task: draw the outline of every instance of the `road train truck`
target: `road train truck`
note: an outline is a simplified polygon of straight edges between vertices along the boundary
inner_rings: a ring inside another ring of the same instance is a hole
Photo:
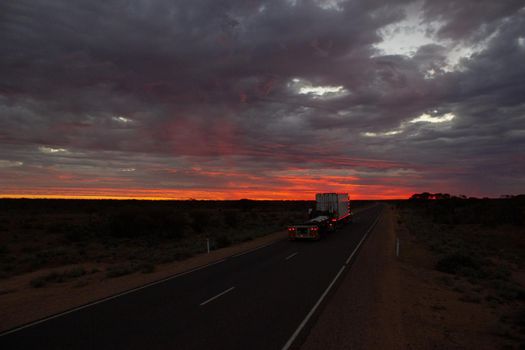
[[[324,234],[335,230],[342,225],[352,221],[352,214],[350,206],[349,197],[347,193],[318,193],[316,196],[316,202],[315,209],[311,209],[309,215],[309,220],[303,223],[295,225],[288,226],[289,240],[304,239],[318,240]]]

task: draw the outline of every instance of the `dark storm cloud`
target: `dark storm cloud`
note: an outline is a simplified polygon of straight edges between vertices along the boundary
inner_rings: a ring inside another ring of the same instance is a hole
[[[461,61],[461,69],[446,69],[449,49],[441,43],[421,45],[412,57],[382,53],[374,46],[383,40],[380,29],[405,19],[405,7],[412,1],[179,1],[131,1],[96,2],[74,1],[7,1],[0,4],[0,167],[2,186],[12,192],[28,187],[92,187],[229,189],[242,184],[248,189],[279,188],[291,185],[291,171],[317,172],[351,178],[356,186],[395,186],[411,191],[428,189],[484,195],[518,191],[524,184],[524,169],[515,162],[524,143],[524,101],[525,15],[522,2],[426,1],[422,7],[425,20],[442,23],[436,34],[439,38],[482,48]],[[299,87],[341,86],[345,93],[331,98],[299,92]],[[452,113],[457,117],[445,125],[409,122],[425,112],[436,116]]]
[[[481,40],[501,25],[499,22],[502,19],[520,15],[519,12],[524,6],[523,1],[519,0],[496,1],[486,0],[444,0],[442,1],[425,1],[423,6],[427,19],[434,21],[441,21],[445,24],[439,29],[437,34],[442,37],[457,39],[467,39]]]

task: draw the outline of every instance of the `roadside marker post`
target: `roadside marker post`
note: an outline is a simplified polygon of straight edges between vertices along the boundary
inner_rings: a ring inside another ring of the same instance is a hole
[[[209,238],[206,239],[207,248],[207,252],[209,255],[210,251],[210,242]]]
[[[399,238],[396,238],[396,257],[399,257],[400,243]]]

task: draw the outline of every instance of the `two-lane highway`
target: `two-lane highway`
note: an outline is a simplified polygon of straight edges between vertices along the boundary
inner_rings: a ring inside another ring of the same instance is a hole
[[[181,349],[282,349],[298,342],[324,299],[336,285],[336,280],[350,265],[351,259],[381,213],[383,206],[377,205],[356,214],[354,222],[316,242],[298,242],[280,241],[260,249],[232,257],[193,272],[180,275],[157,284],[144,288],[33,324],[0,336],[0,348],[5,349]]]

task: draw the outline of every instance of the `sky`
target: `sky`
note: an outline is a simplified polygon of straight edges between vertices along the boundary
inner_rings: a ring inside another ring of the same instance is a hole
[[[5,0],[0,3],[0,197],[172,198],[177,199],[312,199],[316,192],[348,192],[353,199],[408,198],[411,194],[425,191],[486,197],[525,193],[525,3],[521,0],[442,0],[438,1],[380,0],[196,0],[192,1],[150,0]]]

